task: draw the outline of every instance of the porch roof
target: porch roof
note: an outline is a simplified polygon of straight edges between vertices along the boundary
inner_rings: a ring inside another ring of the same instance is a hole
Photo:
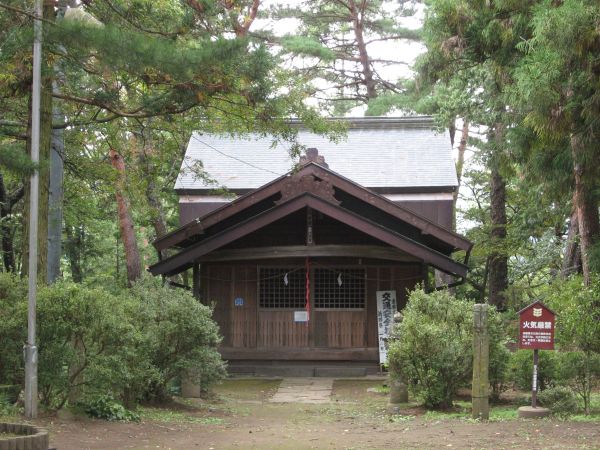
[[[467,271],[466,260],[472,245],[468,240],[402,207],[311,161],[295,173],[290,173],[156,240],[154,244],[158,250],[176,246],[183,249],[178,253],[151,266],[148,270],[155,275],[173,275],[189,268],[201,257],[303,208],[311,208],[366,234],[390,246],[415,257],[445,272],[462,277],[466,276]],[[456,250],[463,250],[467,252],[464,263],[457,262],[449,256]]]

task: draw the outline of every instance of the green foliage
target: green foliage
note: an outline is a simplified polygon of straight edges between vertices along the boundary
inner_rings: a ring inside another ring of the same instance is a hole
[[[96,398],[108,393],[130,407],[142,400],[164,400],[168,395],[168,386],[174,379],[190,373],[205,389],[224,375],[224,364],[215,348],[219,341],[218,326],[211,320],[212,309],[202,305],[187,291],[172,289],[161,285],[157,278],[140,281],[132,290],[125,290],[115,294],[102,289],[64,282],[40,289],[38,299],[39,390],[42,402],[47,408],[56,409],[80,398]],[[4,343],[0,358],[0,367],[3,383],[22,384],[23,378],[22,345],[26,336],[26,314],[27,304],[23,282],[15,277],[0,273],[0,341]]]
[[[25,283],[19,278],[12,274],[0,273],[0,342],[2,342],[2,348],[0,352],[0,384],[20,385],[23,378],[23,355],[22,350],[23,344],[26,340],[26,317],[23,303],[27,297],[27,288]]]
[[[578,408],[577,400],[574,393],[570,388],[561,386],[556,386],[547,389],[539,393],[538,398],[539,402],[541,405],[550,409],[554,415],[561,417],[566,417],[577,412]]]
[[[101,419],[109,421],[140,421],[140,416],[136,413],[127,409],[110,395],[102,395],[81,403],[79,405],[89,417]]]
[[[531,391],[532,387],[533,367],[533,352],[530,350],[519,350],[511,354],[508,371],[509,380],[520,390],[527,391]],[[539,351],[538,375],[539,391],[542,391],[552,386],[556,385],[559,378],[557,357],[555,353],[551,351]]]
[[[21,386],[17,385],[0,385],[0,399],[8,403],[13,404],[17,402],[21,388]]]
[[[326,61],[330,61],[335,59],[335,53],[330,49],[329,49],[316,40],[302,36],[286,36],[281,39],[281,45],[285,51],[300,55],[317,57]]]
[[[177,378],[189,376],[206,389],[225,375],[225,366],[216,348],[220,340],[218,327],[212,319],[212,310],[199,302],[186,290],[169,288],[161,284],[159,278],[146,278],[135,285],[131,291],[131,295],[134,300],[133,309],[130,313],[136,320],[136,327],[139,331],[138,352],[144,352],[155,372],[155,378],[139,393],[147,400],[162,400],[167,394],[168,384]],[[148,380],[140,379],[137,383],[145,384]]]
[[[563,350],[576,349],[585,352],[600,353],[600,313],[600,277],[595,276],[590,286],[585,286],[581,277],[575,277],[563,282],[556,282],[545,291],[541,293],[541,297],[548,306],[557,312],[556,327],[556,340]]]
[[[412,292],[404,312],[404,319],[395,329],[393,339],[390,344],[388,358],[391,375],[407,382],[413,393],[429,408],[449,408],[457,389],[468,384],[472,375],[472,360],[473,320],[472,303],[452,296],[446,291],[437,291],[427,294],[421,288]],[[494,369],[493,382],[498,385],[502,383],[506,354],[502,349],[504,342],[500,316],[491,310],[489,315],[490,351],[490,360]]]
[[[595,353],[577,352],[565,352],[559,354],[559,371],[561,382],[566,385],[579,396],[583,402],[585,414],[589,414],[592,396],[592,392],[600,386],[600,354]]]

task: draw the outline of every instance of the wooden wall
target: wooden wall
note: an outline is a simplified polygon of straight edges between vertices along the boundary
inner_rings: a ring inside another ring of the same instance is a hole
[[[214,317],[220,327],[223,338],[222,347],[239,350],[235,353],[242,356],[246,350],[249,355],[257,350],[263,351],[264,358],[274,357],[285,358],[283,350],[306,349],[338,350],[349,349],[373,349],[377,347],[376,290],[396,290],[399,310],[406,306],[406,289],[411,289],[422,280],[423,265],[411,263],[391,265],[385,263],[349,266],[347,262],[338,267],[362,267],[366,269],[366,308],[348,310],[340,309],[316,310],[311,307],[311,319],[308,324],[293,322],[294,309],[258,308],[258,263],[233,264],[215,263],[201,265],[200,291],[203,303],[214,304]],[[243,298],[243,306],[234,306],[235,298]],[[304,261],[296,261],[295,265],[301,266]],[[310,351],[305,356],[310,359]],[[277,265],[270,262],[269,266]]]

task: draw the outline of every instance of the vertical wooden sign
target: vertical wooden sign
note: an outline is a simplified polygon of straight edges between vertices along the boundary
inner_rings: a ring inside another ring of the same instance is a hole
[[[397,311],[396,290],[390,290],[388,291],[376,291],[377,307],[378,335],[379,349],[379,360],[380,364],[387,364],[387,340],[391,333],[394,322],[394,315]]]

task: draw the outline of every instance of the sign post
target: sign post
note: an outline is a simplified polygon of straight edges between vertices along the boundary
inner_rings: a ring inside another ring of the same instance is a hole
[[[539,350],[554,350],[555,318],[556,314],[539,301],[537,301],[522,309],[519,313],[519,349],[533,349],[532,401],[531,407],[525,407],[519,408],[519,417],[543,417],[548,415],[550,411],[545,408],[539,408],[537,405],[538,381]]]

